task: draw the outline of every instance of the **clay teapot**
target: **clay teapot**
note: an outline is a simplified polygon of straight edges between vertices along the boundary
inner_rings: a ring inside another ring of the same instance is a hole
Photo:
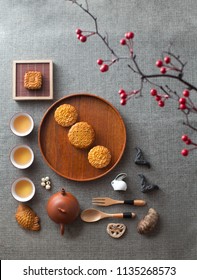
[[[63,187],[61,191],[54,194],[49,198],[47,205],[47,211],[48,215],[55,223],[60,224],[60,231],[63,236],[64,233],[64,225],[67,224],[71,223],[78,217],[80,210],[79,204],[77,199],[70,193],[68,191],[67,193]]]

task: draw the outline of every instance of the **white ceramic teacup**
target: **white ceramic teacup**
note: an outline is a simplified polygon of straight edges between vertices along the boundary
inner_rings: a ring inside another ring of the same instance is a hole
[[[34,127],[34,122],[32,117],[27,113],[17,113],[13,115],[10,121],[10,128],[13,133],[18,136],[25,136],[29,135],[32,131]]]
[[[34,159],[34,154],[32,149],[27,145],[17,145],[11,150],[10,157],[11,163],[16,167],[20,169],[25,169],[29,167],[33,163]]]
[[[35,186],[34,184],[29,178],[25,177],[21,177],[14,181],[11,188],[11,192],[14,198],[18,201],[22,202],[26,202],[33,198],[33,197],[35,193]]]

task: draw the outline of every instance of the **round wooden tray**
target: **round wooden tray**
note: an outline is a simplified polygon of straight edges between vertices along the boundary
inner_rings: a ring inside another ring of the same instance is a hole
[[[108,102],[102,98],[91,94],[81,93],[83,94],[75,94],[69,95],[55,102],[46,112],[40,124],[38,136],[39,147],[42,155],[49,167],[58,174],[68,179],[76,181],[88,181],[97,179],[105,175],[115,167],[122,157],[126,143],[126,131],[124,123],[118,111]],[[90,149],[84,150],[77,149],[70,144],[67,136],[69,129],[59,126],[54,119],[54,113],[57,107],[65,103],[74,105],[78,112],[78,121],[85,121],[92,125],[95,131],[96,138],[93,146],[100,145],[104,145],[111,151],[112,159],[109,165],[102,169],[97,169],[91,166],[88,161],[87,156]]]

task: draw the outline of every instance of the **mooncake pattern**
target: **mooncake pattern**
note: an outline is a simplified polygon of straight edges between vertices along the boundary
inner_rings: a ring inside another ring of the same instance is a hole
[[[94,147],[89,151],[88,156],[88,160],[91,165],[96,168],[103,168],[105,167],[110,163],[111,159],[111,154],[108,148],[107,148],[103,146],[99,145]]]
[[[77,111],[75,107],[69,104],[62,104],[55,110],[54,117],[56,122],[60,125],[64,127],[68,127],[72,125],[77,121],[78,115]]]
[[[42,85],[42,76],[41,72],[37,71],[27,71],[24,76],[24,87],[27,89],[33,90],[40,89]]]
[[[86,122],[77,122],[77,123],[73,125],[70,129],[68,133],[68,138],[71,144],[77,148],[81,149],[85,149],[91,146],[95,139],[95,132],[92,126]]]

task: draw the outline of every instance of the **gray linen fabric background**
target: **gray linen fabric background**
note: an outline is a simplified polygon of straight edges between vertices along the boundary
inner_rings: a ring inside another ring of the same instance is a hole
[[[98,38],[92,37],[84,45],[76,39],[75,28],[92,30],[94,25],[91,19],[74,5],[63,0],[55,1],[0,0],[0,58],[1,68],[0,81],[1,89],[0,112],[0,154],[1,160],[0,169],[1,173],[0,202],[0,259],[142,259],[197,259],[197,220],[196,151],[185,159],[179,154],[184,145],[180,139],[183,133],[188,133],[196,141],[196,134],[182,125],[183,114],[177,110],[174,102],[166,102],[165,108],[159,108],[149,94],[150,86],[145,86],[142,98],[133,99],[123,108],[119,103],[118,91],[121,86],[127,89],[137,89],[140,84],[139,78],[128,69],[124,61],[113,66],[107,74],[101,74],[96,63],[97,58],[110,58],[109,52]],[[103,178],[90,182],[74,182],[61,177],[52,171],[43,161],[37,142],[38,128],[45,111],[53,102],[66,95],[81,92],[91,93],[105,98],[118,109],[125,123],[127,131],[127,143],[125,153],[116,168]],[[184,61],[188,61],[184,78],[197,85],[197,0],[164,0],[132,0],[91,0],[88,7],[98,18],[99,27],[101,32],[107,31],[110,43],[119,54],[126,55],[126,50],[119,45],[119,40],[130,30],[135,33],[135,50],[140,64],[147,74],[157,70],[154,65],[163,50],[168,48],[169,42],[173,42],[174,52],[180,55]],[[107,196],[119,199],[143,198],[148,202],[147,206],[140,208],[116,205],[111,208],[101,208],[101,210],[112,212],[123,211],[134,211],[138,214],[136,220],[126,220],[127,231],[123,238],[118,240],[110,238],[106,232],[106,225],[114,220],[103,220],[97,223],[87,224],[78,219],[75,223],[66,227],[64,236],[60,236],[59,227],[48,218],[45,207],[49,197],[63,186],[78,198],[82,210],[91,207],[91,197]],[[17,102],[12,99],[12,60],[25,60],[28,59],[51,59],[54,64],[54,101],[31,101]],[[18,204],[10,193],[11,183],[23,174],[33,180],[36,186],[36,195],[28,205],[32,207],[41,219],[41,232],[31,232],[21,229],[16,222],[14,216]],[[12,166],[9,160],[9,152],[16,143],[28,143],[35,151],[35,161],[32,167],[23,171],[18,170]],[[28,111],[34,117],[35,129],[31,135],[22,139],[12,134],[9,128],[9,120],[14,113]],[[136,230],[137,223],[146,213],[149,207],[154,207],[160,213],[160,224],[155,233],[150,236],[139,235]],[[110,183],[119,172],[127,173],[128,190],[123,193],[114,192]],[[160,190],[150,194],[141,194],[138,173],[143,173],[151,183],[159,185]],[[140,146],[152,166],[148,169],[134,164],[135,146]],[[53,189],[49,192],[40,187],[41,178],[48,175],[51,179]],[[183,87],[176,83],[170,84],[174,89],[182,91]]]

